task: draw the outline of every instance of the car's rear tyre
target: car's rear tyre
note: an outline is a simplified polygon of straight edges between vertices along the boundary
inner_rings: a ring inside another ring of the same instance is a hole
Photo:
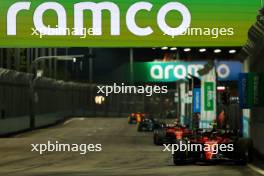
[[[183,159],[178,158],[173,155],[173,161],[174,165],[181,165],[185,164],[186,161]]]
[[[174,165],[182,165],[186,163],[187,159],[187,151],[183,151],[177,150],[178,151],[174,151],[173,157],[173,161]],[[181,141],[182,144],[186,144],[187,146],[187,141],[184,140],[177,140],[174,142],[176,145],[180,145],[180,141]]]

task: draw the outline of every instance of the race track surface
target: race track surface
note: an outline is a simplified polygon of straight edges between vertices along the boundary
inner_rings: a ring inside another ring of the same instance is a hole
[[[199,176],[203,175],[240,176],[247,176],[260,175],[246,166],[236,166],[232,164],[210,165],[194,165],[174,166],[170,154],[162,151],[163,147],[153,145],[152,138],[152,133],[138,133],[135,126],[127,125],[127,119],[119,118],[75,118],[68,121],[63,124],[18,135],[12,138],[4,138],[0,139],[0,176],[177,176]],[[60,143],[93,144],[101,143],[103,147],[103,152],[90,152],[85,155],[81,155],[77,152],[52,152],[41,155],[36,152],[31,152],[31,144],[42,143],[47,143],[48,140],[53,141],[59,141]]]

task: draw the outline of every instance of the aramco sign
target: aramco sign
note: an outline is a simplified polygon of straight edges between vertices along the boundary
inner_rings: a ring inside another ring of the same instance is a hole
[[[194,76],[199,77],[198,70],[202,69],[206,63],[206,62],[201,61],[195,62],[185,62],[177,61],[175,62],[155,62],[135,63],[134,69],[135,73],[135,80],[137,81],[152,82],[171,82],[187,78],[189,74],[193,75]],[[232,61],[221,61],[216,63],[216,70],[219,82],[220,81],[234,81],[238,80],[239,75],[242,71],[242,65],[240,62]]]

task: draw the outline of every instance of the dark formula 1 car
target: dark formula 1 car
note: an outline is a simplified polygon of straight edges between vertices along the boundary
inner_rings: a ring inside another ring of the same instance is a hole
[[[173,158],[174,164],[177,165],[182,164],[188,162],[213,162],[228,161],[232,161],[238,164],[245,164],[251,160],[252,142],[250,139],[242,138],[234,133],[221,130],[215,131],[214,130],[209,132],[202,132],[195,134],[188,139],[184,139],[178,140],[174,143],[178,146],[187,150],[180,150],[174,151]],[[183,145],[187,146],[187,148],[181,146],[185,146]]]
[[[157,119],[149,118],[142,118],[141,122],[138,125],[138,131],[141,132],[141,131],[150,132],[154,131],[154,129],[156,129],[160,127],[161,125],[161,124]]]
[[[180,126],[182,125],[178,125],[172,124],[174,125],[162,125],[161,127],[154,130],[153,138],[154,144],[159,145],[166,144],[170,144],[175,143],[176,140],[182,139],[191,135],[192,135],[193,132],[186,127]]]
[[[130,115],[129,113],[128,122],[130,124],[137,124],[141,122],[142,118],[144,118],[146,115],[143,113],[131,113]]]

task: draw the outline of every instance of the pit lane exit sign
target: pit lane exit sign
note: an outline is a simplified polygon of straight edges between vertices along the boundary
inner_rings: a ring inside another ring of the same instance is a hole
[[[159,0],[155,1],[129,0],[117,0],[113,1],[95,0],[69,0],[65,1],[45,0],[24,1],[20,0],[0,0],[0,47],[86,47],[90,46],[95,47],[131,47],[135,46],[139,47],[154,46],[189,46],[241,46],[246,43],[247,35],[250,26],[255,22],[258,11],[260,5],[258,0],[204,0],[200,1],[196,0]]]

